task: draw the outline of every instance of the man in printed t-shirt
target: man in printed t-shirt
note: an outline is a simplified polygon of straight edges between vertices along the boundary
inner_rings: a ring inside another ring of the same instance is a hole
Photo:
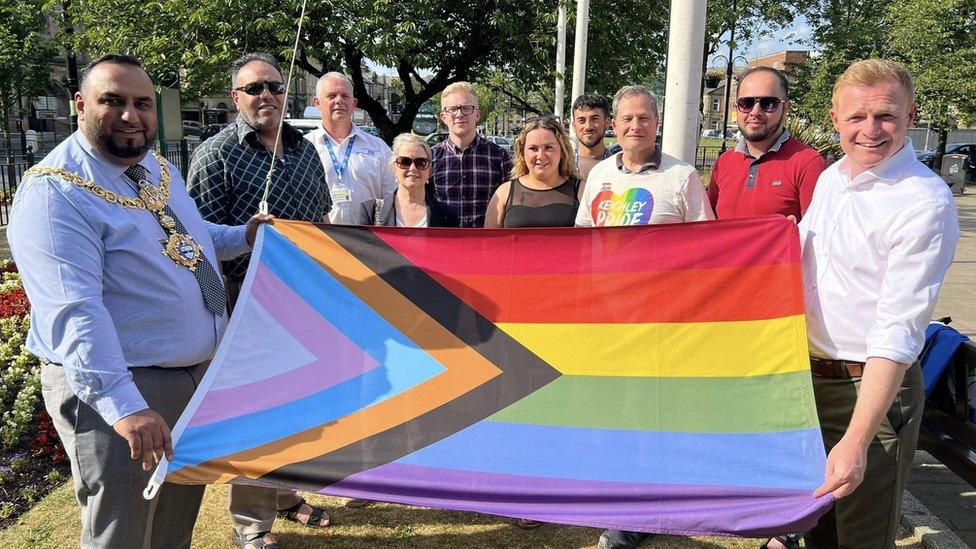
[[[632,85],[621,88],[613,98],[614,126],[622,151],[602,161],[592,168],[583,190],[575,226],[588,227],[655,224],[710,220],[715,218],[698,173],[693,167],[660,151],[655,142],[659,119],[656,96],[642,86]],[[623,549],[636,547],[653,535],[648,533],[607,530],[600,536],[599,545],[600,549]]]
[[[635,225],[711,220],[714,216],[699,175],[692,166],[661,152],[655,142],[659,119],[656,96],[642,86],[632,85],[621,88],[613,98],[614,126],[622,151],[602,161],[591,170],[584,187],[575,224],[580,227]]]

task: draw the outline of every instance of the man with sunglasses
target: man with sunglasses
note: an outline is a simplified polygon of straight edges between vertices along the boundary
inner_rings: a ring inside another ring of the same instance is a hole
[[[322,125],[306,135],[306,139],[313,143],[324,166],[333,208],[329,215],[331,224],[355,224],[361,206],[366,201],[380,199],[393,192],[396,187],[396,181],[390,169],[391,149],[383,140],[363,131],[353,123],[352,117],[357,105],[353,92],[353,85],[348,76],[338,72],[329,72],[319,79],[316,86],[316,95],[312,102],[321,110]]]
[[[328,193],[324,168],[315,147],[303,138],[301,132],[282,122],[285,88],[281,71],[274,57],[265,53],[249,53],[236,60],[232,68],[233,89],[231,96],[239,113],[237,119],[194,151],[187,179],[188,189],[204,218],[213,223],[236,224],[257,212],[265,190],[267,176],[275,156],[273,180],[268,198],[269,213],[283,219],[319,222],[327,221],[332,204]],[[252,486],[231,485],[229,509],[234,525],[235,544],[246,549],[259,549],[275,545],[276,541],[270,531],[277,515],[311,526],[323,527],[328,525],[328,516],[319,508],[310,505],[293,492]],[[232,311],[246,273],[249,259],[248,255],[223,264],[229,303]]]
[[[441,119],[449,129],[449,137],[432,148],[433,160],[432,180],[436,190],[437,198],[458,212],[461,227],[483,227],[488,203],[498,186],[509,177],[512,167],[511,157],[505,150],[477,134],[477,124],[481,116],[474,87],[469,82],[456,82],[443,90],[441,102],[442,106]]]
[[[791,215],[799,221],[809,205],[817,179],[825,167],[825,160],[816,150],[793,138],[783,124],[791,106],[788,98],[788,81],[783,73],[771,67],[754,67],[744,72],[739,78],[738,97],[736,102],[737,122],[742,137],[735,148],[722,154],[715,163],[708,188],[708,196],[718,218],[724,218],[771,214]]]

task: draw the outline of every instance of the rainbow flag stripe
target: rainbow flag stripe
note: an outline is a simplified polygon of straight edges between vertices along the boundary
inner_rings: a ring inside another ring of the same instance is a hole
[[[814,403],[807,353],[796,226],[779,216],[703,223],[601,229],[425,230],[332,226],[280,221],[261,231],[237,308],[209,371],[176,428],[175,459],[165,468],[167,481],[181,483],[244,483],[573,524],[667,533],[758,536],[809,529],[833,501],[811,496],[824,477],[825,457]]]

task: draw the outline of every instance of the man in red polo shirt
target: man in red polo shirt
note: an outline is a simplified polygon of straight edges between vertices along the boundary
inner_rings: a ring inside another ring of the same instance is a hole
[[[780,213],[800,219],[809,205],[817,179],[826,166],[823,157],[814,149],[790,136],[783,124],[790,107],[787,78],[779,71],[769,67],[755,67],[746,71],[740,76],[736,106],[738,126],[743,137],[735,148],[724,153],[716,160],[708,189],[708,196],[718,218],[727,218]]]

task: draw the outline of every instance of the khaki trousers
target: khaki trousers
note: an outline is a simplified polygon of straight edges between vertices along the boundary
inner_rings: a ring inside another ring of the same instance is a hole
[[[867,465],[863,483],[851,494],[836,502],[832,510],[823,516],[815,528],[805,535],[806,548],[851,548],[878,549],[895,547],[902,499],[916,449],[925,396],[920,366],[916,363],[909,367],[899,390],[868,450]],[[817,408],[827,453],[839,442],[848,427],[860,389],[861,378],[847,379],[829,378],[813,375],[813,382]]]

